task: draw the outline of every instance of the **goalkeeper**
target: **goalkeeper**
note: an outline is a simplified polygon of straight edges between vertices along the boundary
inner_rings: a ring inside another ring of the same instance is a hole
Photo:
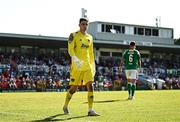
[[[88,25],[88,19],[86,18],[80,18],[79,23],[80,30],[74,33],[71,33],[69,37],[68,44],[68,52],[71,57],[72,61],[71,69],[70,74],[70,87],[68,91],[67,92],[65,102],[63,109],[63,110],[65,114],[69,114],[68,107],[68,105],[71,99],[73,94],[77,91],[78,86],[86,85],[88,91],[87,95],[88,103],[88,116],[96,116],[100,115],[98,114],[92,109],[93,105],[93,101],[94,97],[93,92],[93,84],[95,72],[95,64],[93,50],[93,39],[91,35],[86,32]]]

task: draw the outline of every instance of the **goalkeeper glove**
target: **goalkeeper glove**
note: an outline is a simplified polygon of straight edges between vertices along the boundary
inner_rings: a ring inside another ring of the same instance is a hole
[[[79,60],[76,56],[72,56],[72,60],[75,64],[77,69],[80,69],[82,66],[83,65],[83,61]]]

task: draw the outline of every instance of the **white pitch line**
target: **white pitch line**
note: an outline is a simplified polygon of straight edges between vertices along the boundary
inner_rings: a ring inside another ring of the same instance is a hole
[[[0,116],[1,114],[4,115],[14,115],[23,116],[27,116],[27,114],[19,113],[6,112],[0,112]]]

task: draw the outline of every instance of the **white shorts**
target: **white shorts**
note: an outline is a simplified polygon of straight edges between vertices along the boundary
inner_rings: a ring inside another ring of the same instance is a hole
[[[138,71],[136,70],[125,70],[127,80],[128,79],[136,79],[137,81],[138,77]]]

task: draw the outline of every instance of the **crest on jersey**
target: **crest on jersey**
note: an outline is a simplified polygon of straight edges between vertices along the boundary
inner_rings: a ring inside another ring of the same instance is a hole
[[[71,33],[69,37],[68,42],[71,43],[72,42],[74,38],[73,33]]]
[[[74,82],[75,80],[76,79],[71,79],[71,82]]]
[[[90,42],[89,38],[87,41],[90,43]]]

